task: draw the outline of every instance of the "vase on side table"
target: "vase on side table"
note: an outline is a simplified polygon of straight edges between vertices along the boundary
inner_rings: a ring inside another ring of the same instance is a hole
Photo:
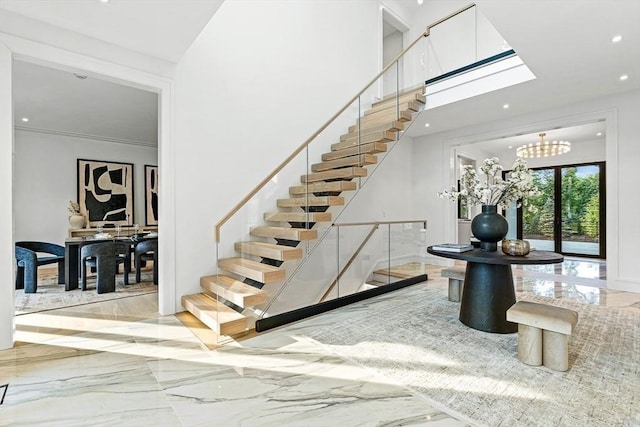
[[[72,229],[76,229],[81,228],[84,226],[85,222],[85,217],[81,215],[77,214],[79,215],[73,215],[69,216],[69,223]]]
[[[481,250],[486,251],[497,251],[497,242],[503,239],[506,235],[508,231],[508,222],[502,215],[497,213],[497,205],[482,205],[482,212],[474,217],[471,224],[471,229],[473,236],[479,240]]]

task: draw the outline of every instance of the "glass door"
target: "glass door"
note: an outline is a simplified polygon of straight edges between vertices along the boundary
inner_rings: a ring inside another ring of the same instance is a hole
[[[603,172],[604,165],[596,164],[566,166],[560,169],[561,183],[561,203],[560,225],[561,229],[560,238],[560,252],[570,254],[593,256],[604,258],[604,235],[600,232],[604,231],[604,203],[600,203],[602,191],[604,187]]]
[[[569,165],[535,169],[536,183],[541,193],[538,197],[532,198],[530,202],[536,209],[532,211],[512,208],[505,213],[510,225],[510,238],[518,238],[528,240],[533,248],[540,250],[548,250],[569,255],[606,258],[605,231],[605,166],[603,161],[596,163]]]

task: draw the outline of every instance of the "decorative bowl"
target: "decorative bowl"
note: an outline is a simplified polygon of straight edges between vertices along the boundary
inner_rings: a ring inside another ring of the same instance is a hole
[[[514,256],[526,256],[530,251],[530,246],[529,242],[525,240],[511,239],[503,239],[502,242],[502,250],[504,254]]]

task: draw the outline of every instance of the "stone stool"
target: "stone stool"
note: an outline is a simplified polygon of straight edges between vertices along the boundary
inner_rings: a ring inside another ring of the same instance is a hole
[[[506,321],[518,323],[518,357],[521,362],[535,366],[543,365],[557,371],[568,371],[568,339],[578,320],[578,313],[564,308],[530,302],[520,301],[507,310]]]
[[[465,268],[461,267],[451,267],[442,269],[441,276],[449,278],[448,297],[448,301],[460,302],[462,297],[463,290],[463,286],[465,275]]]

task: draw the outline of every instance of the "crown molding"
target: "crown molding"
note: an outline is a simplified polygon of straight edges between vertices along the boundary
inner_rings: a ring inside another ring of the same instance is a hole
[[[72,132],[49,129],[45,129],[16,125],[15,130],[27,131],[32,132],[56,135],[66,136],[86,139],[90,139],[103,142],[108,142],[125,144],[157,148],[157,142],[140,141],[127,139],[116,138],[105,136],[87,134]]]

